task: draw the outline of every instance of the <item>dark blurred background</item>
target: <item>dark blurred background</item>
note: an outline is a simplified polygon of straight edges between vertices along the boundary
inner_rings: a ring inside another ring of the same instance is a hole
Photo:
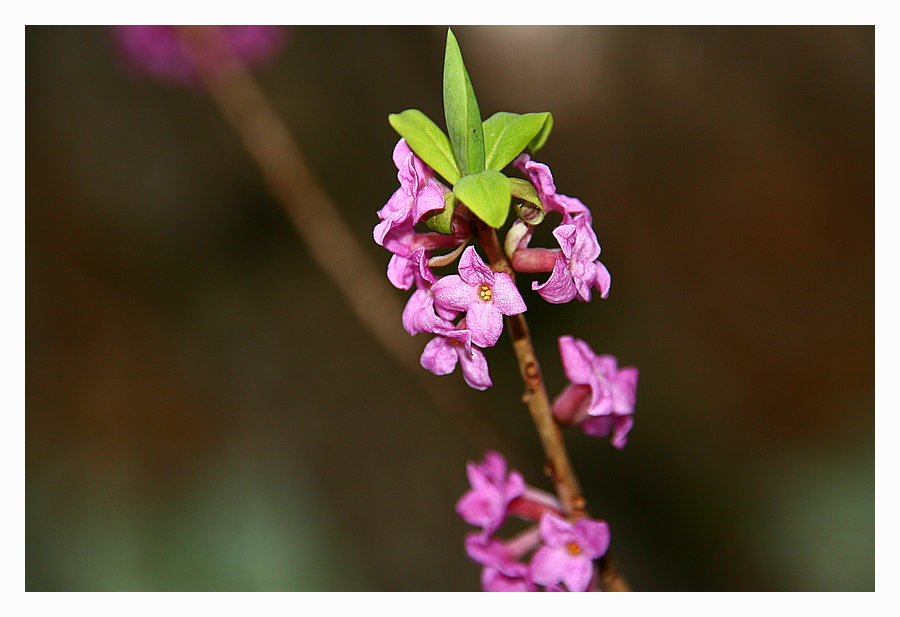
[[[233,131],[206,95],[128,76],[120,69],[105,28],[31,27],[26,29],[26,589],[35,590],[477,590],[479,569],[463,554],[462,535],[470,529],[452,510],[467,485],[464,462],[499,447],[531,483],[546,489],[539,445],[526,412],[508,338],[487,352],[495,387],[482,393],[466,388],[460,375],[416,378],[403,371],[354,318],[331,281],[318,269]],[[594,515],[610,521],[616,558],[636,590],[874,590],[875,515],[874,408],[874,27],[483,27],[455,27],[485,118],[496,111],[553,111],[556,128],[536,159],[551,165],[559,191],[589,204],[613,283],[608,300],[554,306],[523,290],[551,396],[565,383],[556,352],[556,336],[569,333],[641,370],[635,428],[624,451],[572,431],[566,435]],[[377,212],[397,186],[387,114],[415,106],[442,124],[441,77],[445,27],[297,27],[286,50],[257,76],[360,241],[383,267],[390,255],[370,240]],[[459,420],[436,411],[421,384],[434,379],[464,400]]]

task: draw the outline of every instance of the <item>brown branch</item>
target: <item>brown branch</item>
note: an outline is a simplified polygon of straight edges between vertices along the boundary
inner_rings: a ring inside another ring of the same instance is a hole
[[[557,494],[562,502],[564,512],[571,520],[576,521],[587,516],[586,501],[567,453],[560,428],[553,416],[549,399],[524,314],[507,317],[519,369],[525,385],[523,400],[534,422],[546,457],[545,472],[552,481]],[[484,249],[494,270],[507,273],[514,278],[515,274],[501,248],[495,230],[482,222],[477,220],[479,242]]]
[[[525,386],[523,400],[533,420],[545,454],[545,472],[551,480],[562,503],[564,512],[573,523],[590,515],[578,480],[570,461],[559,425],[554,418],[541,371],[534,349],[526,319],[523,313],[506,317],[519,369]],[[514,279],[515,273],[502,249],[495,230],[477,219],[478,238],[494,270],[507,273]],[[631,591],[630,586],[618,569],[611,553],[607,552],[599,561],[598,576],[601,588],[605,591]]]

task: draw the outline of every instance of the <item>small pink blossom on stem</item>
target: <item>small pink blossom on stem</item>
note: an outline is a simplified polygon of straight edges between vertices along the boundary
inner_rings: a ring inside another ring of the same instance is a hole
[[[504,272],[494,272],[484,262],[473,247],[469,246],[460,258],[458,275],[450,275],[442,278],[433,285],[432,291],[437,305],[450,309],[466,312],[466,321],[473,335],[472,342],[481,347],[490,347],[497,343],[503,328],[503,315],[514,315],[524,312],[527,308],[511,277]]]
[[[507,542],[492,538],[484,541],[478,531],[465,535],[465,549],[468,556],[474,561],[482,565],[481,579],[482,589],[487,592],[536,592],[540,590],[529,578],[529,565],[517,559],[522,555],[516,547],[516,542]],[[537,542],[537,538],[529,539],[532,545]]]
[[[597,259],[602,249],[591,226],[590,214],[585,211],[575,216],[565,215],[563,223],[557,226],[552,232],[559,245],[560,249],[538,248],[529,248],[532,228],[523,222],[516,221],[510,231],[507,241],[510,245],[506,247],[513,269],[522,272],[553,272],[544,283],[532,282],[532,289],[538,292],[546,301],[557,304],[566,303],[576,298],[580,301],[587,302],[591,300],[591,289],[596,288],[604,299],[609,295],[611,278],[607,268]]]
[[[539,524],[541,538],[543,545],[534,554],[531,560],[531,580],[537,584],[550,586],[562,582],[571,592],[582,592],[588,589],[593,573],[593,560],[601,557],[607,552],[610,540],[609,527],[605,521],[590,519],[582,519],[574,524],[552,513],[547,513],[542,518]]]
[[[509,503],[526,492],[526,487],[523,476],[516,470],[511,470],[507,475],[507,463],[502,455],[494,451],[486,451],[484,460],[479,463],[471,461],[467,462],[467,474],[471,487],[457,502],[456,511],[465,522],[482,528],[481,538],[484,543],[488,536],[498,529],[506,519]]]
[[[393,253],[386,272],[389,280],[398,289],[410,289],[415,281],[415,273],[420,266],[409,257],[416,249],[423,248],[427,250],[459,246],[465,239],[457,235],[446,235],[435,233],[420,233],[415,231],[415,226],[430,212],[444,207],[444,195],[450,191],[434,177],[434,171],[411,150],[404,139],[400,139],[393,152],[393,160],[398,169],[397,177],[401,184],[378,214],[380,221],[373,230],[374,241]]]
[[[427,265],[428,253],[424,248],[417,248],[405,261],[410,264],[412,271],[411,276],[415,281],[416,289],[410,297],[402,314],[402,324],[410,335],[414,335],[420,332],[437,334],[447,332],[457,328],[450,322],[458,316],[456,311],[448,310],[435,306],[431,288],[438,279]]]
[[[421,220],[430,211],[444,208],[444,195],[450,191],[434,177],[434,171],[426,164],[410,149],[405,140],[401,138],[393,150],[393,160],[398,170],[397,177],[401,184],[382,209],[377,214],[381,222],[373,229],[373,236],[377,244],[387,247],[388,235],[392,230],[399,230],[401,235]]]
[[[590,219],[584,216],[575,216],[571,224],[559,225],[553,232],[561,248],[550,278],[543,284],[534,283],[532,287],[546,300],[552,303],[565,303],[576,297],[585,303],[591,300],[591,287],[597,288],[603,299],[608,296],[611,280],[608,270],[597,258],[601,252],[601,248],[590,225]]]
[[[638,376],[638,369],[634,367],[619,367],[616,358],[610,355],[596,355],[585,341],[568,336],[561,336],[559,340],[560,353],[565,373],[570,382],[553,402],[553,413],[557,420],[564,425],[580,425],[585,433],[597,437],[605,437],[612,433],[611,444],[619,450],[627,444],[627,435],[632,426]]]
[[[564,223],[569,221],[571,217],[577,214],[587,215],[590,221],[590,211],[580,200],[557,193],[552,174],[546,164],[533,161],[527,153],[523,153],[513,161],[513,165],[525,173],[539,195],[545,211],[555,211],[564,215]]]
[[[420,365],[436,375],[444,375],[452,373],[459,362],[465,382],[471,387],[478,390],[484,390],[493,385],[489,373],[487,361],[482,350],[472,344],[472,332],[457,325],[457,329],[448,331],[438,335],[427,343],[420,358]]]

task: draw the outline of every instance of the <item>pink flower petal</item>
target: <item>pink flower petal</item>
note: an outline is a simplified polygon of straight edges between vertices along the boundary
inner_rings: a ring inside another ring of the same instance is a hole
[[[570,336],[561,336],[558,341],[561,359],[566,377],[574,384],[589,385],[593,374],[593,366],[590,360],[593,356],[593,352],[586,357],[584,352],[583,341]]]
[[[397,143],[392,153],[392,159],[396,168],[399,170],[403,165],[406,159],[412,152],[412,151],[403,137]]]
[[[526,311],[527,307],[516,286],[511,277],[506,272],[499,272],[494,274],[494,280],[491,286],[492,292],[492,302],[503,315],[515,315]]]
[[[490,347],[496,344],[502,332],[503,326],[503,317],[501,313],[493,303],[479,300],[469,306],[466,318],[467,326],[473,333],[473,342],[480,347]]]
[[[553,513],[546,513],[540,520],[539,525],[542,539],[547,546],[554,547],[559,547],[575,541],[575,537],[573,525],[568,521],[560,516]]]
[[[603,416],[589,417],[582,423],[581,427],[584,433],[590,436],[600,438],[605,438],[612,433],[610,442],[615,448],[620,450],[624,448],[627,443],[627,436],[634,424],[633,416],[629,415],[622,416],[616,415],[607,415]]]
[[[407,258],[397,254],[393,254],[389,262],[387,270],[387,277],[391,284],[400,289],[408,290],[412,287],[415,280],[416,265]]]
[[[445,194],[449,192],[447,188],[433,178],[429,178],[417,192],[412,214],[414,222],[418,222],[424,219],[425,215],[429,212],[436,210],[443,209],[445,205]]]
[[[596,271],[594,285],[600,292],[602,298],[606,298],[608,297],[611,285],[611,277],[606,267],[601,262],[597,261],[596,264]]]
[[[550,277],[544,283],[540,284],[535,280],[532,284],[532,289],[538,292],[543,299],[551,303],[560,304],[570,302],[576,295],[577,291],[575,283],[566,265],[565,259],[560,255],[557,259]]]
[[[575,524],[575,530],[579,537],[579,544],[586,556],[591,559],[596,559],[601,557],[606,554],[610,543],[610,535],[609,526],[606,521],[590,519],[582,519]]]
[[[494,272],[486,265],[473,246],[469,246],[465,250],[460,259],[458,270],[463,281],[472,286],[484,284],[492,284],[494,280]]]
[[[459,359],[464,379],[469,386],[478,390],[483,390],[493,385],[489,374],[488,365],[483,352],[476,347],[472,346],[467,352],[464,348],[459,350]]]
[[[453,309],[459,311],[467,311],[473,303],[480,301],[477,288],[473,287],[465,282],[459,275],[449,275],[441,278],[433,285],[432,290],[436,304],[446,308]]]
[[[562,581],[571,592],[582,592],[587,591],[591,579],[593,575],[593,565],[590,559],[584,557],[568,560],[564,567],[560,577]]]
[[[536,584],[545,585],[556,583],[562,580],[562,575],[565,569],[568,558],[566,549],[561,547],[556,547],[542,546],[533,554],[530,564],[530,572],[531,578]]]
[[[557,240],[562,251],[567,260],[570,260],[572,257],[577,235],[575,224],[560,224],[554,229],[552,233]]]
[[[482,571],[481,580],[483,592],[535,592],[539,591],[536,585],[526,578],[527,568],[523,563],[518,570],[522,574],[518,576],[511,576],[495,568],[485,567]]]
[[[438,334],[453,330],[452,323],[440,317],[435,313],[433,297],[430,291],[426,289],[417,289],[410,297],[405,307],[401,318],[404,329],[412,336],[420,332]]]
[[[456,366],[458,359],[458,355],[450,340],[443,336],[436,336],[426,345],[420,358],[420,365],[436,375],[444,375],[452,373]]]

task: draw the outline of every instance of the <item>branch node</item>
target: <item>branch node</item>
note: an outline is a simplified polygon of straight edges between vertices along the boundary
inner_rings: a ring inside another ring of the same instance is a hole
[[[556,481],[557,478],[554,466],[551,461],[547,461],[543,467],[543,471],[546,476]]]

